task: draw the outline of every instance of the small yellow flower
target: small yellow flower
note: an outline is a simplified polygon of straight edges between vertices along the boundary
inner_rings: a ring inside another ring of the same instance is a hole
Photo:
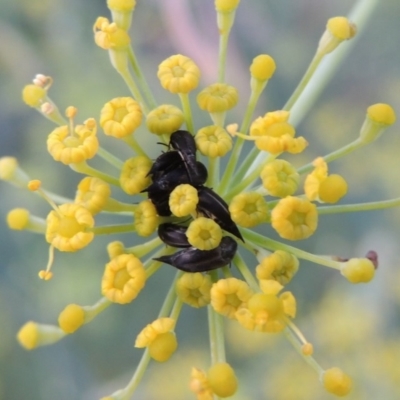
[[[364,283],[368,282],[372,280],[375,274],[375,267],[372,261],[366,258],[353,258],[342,264],[340,272],[345,277],[352,283]]]
[[[253,227],[259,224],[267,221],[268,217],[268,206],[263,196],[258,193],[254,192],[250,192],[246,193],[242,193],[234,197],[229,206],[229,210],[233,221],[240,226],[248,228]]]
[[[94,119],[88,119],[84,125],[77,125],[74,130],[74,132],[71,132],[69,126],[66,125],[58,127],[49,134],[47,141],[47,148],[49,152],[56,161],[59,161],[66,165],[74,163],[80,163],[95,156],[97,152],[99,145],[96,135],[96,124]]]
[[[134,224],[137,234],[144,237],[149,236],[154,233],[158,226],[159,221],[156,208],[150,200],[145,200],[140,203],[134,213]]]
[[[61,329],[66,333],[73,333],[83,325],[85,321],[85,313],[84,309],[80,306],[76,304],[69,304],[60,314],[58,318],[58,322]]]
[[[141,192],[151,184],[151,179],[148,175],[152,165],[152,161],[148,158],[144,156],[136,156],[125,161],[125,162],[121,170],[120,179],[121,188],[129,195],[139,194]]]
[[[208,382],[207,376],[205,372],[197,368],[193,367],[191,371],[191,375],[189,387],[191,391],[195,393],[197,400],[214,400],[213,392]]]
[[[232,147],[232,139],[222,127],[212,125],[201,128],[197,133],[195,137],[196,144],[199,151],[204,155],[211,158],[222,157],[226,155],[230,151]]]
[[[127,32],[123,29],[118,27],[116,23],[110,23],[108,19],[104,17],[98,17],[93,27],[95,43],[101,48],[107,50],[113,49],[114,50],[124,50],[129,46],[130,42],[130,38]]]
[[[238,92],[236,88],[232,86],[228,85],[224,83],[217,83],[210,85],[201,91],[197,96],[197,102],[200,109],[207,111],[211,113],[215,113],[224,112],[233,108],[237,104],[238,100]]]
[[[180,128],[184,121],[184,116],[182,111],[178,107],[171,105],[164,104],[160,106],[149,112],[146,118],[146,125],[148,130],[152,133],[159,135],[165,134],[169,135],[176,131]]]
[[[200,273],[184,273],[178,280],[176,284],[176,292],[178,296],[183,302],[192,306],[192,307],[199,308],[204,306],[210,303],[210,292],[212,284],[211,279],[209,275],[204,275]]]
[[[279,298],[277,295],[282,287],[278,282],[269,280],[263,280],[261,287],[264,293],[255,293],[248,301],[247,306],[240,309],[235,313],[236,318],[242,326],[249,330],[261,332],[276,333],[280,332],[286,327],[286,316],[295,317],[296,304],[294,296],[289,292],[285,292]]]
[[[295,138],[295,130],[293,126],[287,122],[289,117],[289,111],[282,111],[268,112],[262,117],[257,118],[250,126],[250,136],[256,137],[255,143],[258,149],[277,155],[283,152],[287,152],[295,154],[303,151],[308,144],[306,140],[303,137]]]
[[[238,6],[240,2],[240,0],[215,0],[215,7],[218,13],[219,12],[224,13],[228,13],[234,11]]]
[[[231,277],[233,278],[221,279],[214,283],[211,289],[211,304],[215,311],[229,318],[234,319],[236,312],[247,304],[247,301],[252,297],[253,293],[247,283],[241,280]]]
[[[222,237],[222,231],[219,225],[212,219],[203,217],[200,217],[193,220],[190,224],[186,232],[186,235],[190,244],[200,250],[210,250],[216,248],[220,244]]]
[[[345,396],[351,391],[352,387],[352,382],[351,378],[347,375],[339,368],[334,367],[329,369],[324,372],[321,378],[324,387],[328,392],[340,397]]]
[[[87,229],[94,227],[94,220],[92,214],[85,208],[77,204],[64,204],[59,206],[57,211],[51,211],[48,215],[46,221],[47,225],[46,232],[46,241],[56,248],[61,251],[73,252],[81,249],[89,244],[94,239],[94,234]]]
[[[277,281],[282,285],[289,283],[298,270],[299,264],[298,258],[289,253],[284,251],[279,250],[266,257],[264,257],[260,264],[256,268],[256,275],[259,280],[268,280],[273,279]]]
[[[328,175],[328,168],[327,164],[321,156],[312,162],[315,168],[306,178],[304,185],[305,194],[310,201],[318,200],[319,201],[329,203],[335,203],[347,193],[347,183],[341,176],[336,174]]]
[[[102,294],[114,303],[125,304],[130,302],[135,299],[145,284],[146,274],[142,263],[138,258],[131,254],[122,254],[112,259],[108,264],[107,262],[102,280]]]
[[[196,64],[188,57],[178,54],[170,57],[163,61],[159,66],[157,75],[163,88],[174,94],[184,93],[188,93],[196,88],[198,85],[200,77],[200,71]]]
[[[34,349],[38,347],[55,343],[64,337],[66,334],[63,330],[58,327],[50,325],[40,324],[36,323],[32,321],[29,321],[21,327],[17,334],[17,339],[21,346],[28,350]]]
[[[103,209],[107,202],[111,194],[111,190],[109,185],[101,179],[94,177],[86,177],[82,179],[78,185],[77,192],[75,198],[75,203],[81,205],[91,212],[94,215],[98,213]]]
[[[1,157],[0,160],[0,179],[1,179],[5,181],[11,181],[14,179],[18,169],[18,162],[16,158],[7,156],[5,157]]]
[[[282,238],[292,240],[306,239],[314,233],[317,227],[318,221],[318,215],[316,206],[307,200],[289,196],[280,200],[280,201],[271,212],[271,222],[273,227]]]
[[[285,197],[294,194],[298,187],[300,177],[297,171],[290,163],[285,160],[274,160],[267,164],[263,169],[260,176],[262,180],[263,186],[268,192],[270,195],[278,197]]]
[[[345,17],[333,17],[328,20],[325,32],[323,34],[319,42],[318,48],[317,52],[322,55],[326,55],[336,49],[344,40],[348,40],[355,36],[357,31],[356,26],[352,23]]]
[[[124,12],[129,12],[133,11],[136,5],[136,0],[107,0],[107,6],[110,10]]]
[[[367,144],[373,141],[378,138],[386,128],[395,123],[396,119],[396,115],[393,109],[390,105],[381,103],[377,103],[368,107],[367,112],[366,118],[361,128],[360,135],[360,139],[363,144]]]
[[[270,56],[266,54],[261,54],[254,58],[250,67],[251,77],[259,81],[265,81],[270,79],[275,72],[276,66],[274,59]]]
[[[23,88],[22,97],[23,100],[28,106],[33,107],[39,107],[43,104],[47,97],[47,90],[44,88],[38,85],[34,84],[31,84],[27,85]]]
[[[114,242],[110,242],[107,246],[107,252],[110,259],[111,260],[116,257],[120,255],[125,253],[125,248],[122,242],[118,241],[112,241]]]
[[[207,373],[208,382],[213,392],[218,396],[223,398],[232,396],[237,391],[238,383],[237,378],[233,369],[228,363],[221,363],[216,363],[211,366]]]
[[[178,217],[184,217],[189,215],[194,212],[199,201],[198,196],[197,190],[192,186],[188,184],[181,184],[176,187],[171,193],[169,199],[169,206],[172,213],[173,214]]]
[[[103,129],[105,134],[120,139],[130,135],[139,127],[142,121],[142,111],[139,103],[130,97],[118,97],[120,98],[115,98],[105,104],[100,113],[100,124]]]
[[[177,347],[177,341],[173,330],[175,326],[175,321],[173,318],[160,318],[154,321],[143,329],[136,338],[135,347],[142,348],[148,346],[151,357],[157,361],[162,362],[167,361],[175,351]]]
[[[15,230],[22,230],[26,229],[29,225],[30,218],[30,214],[29,210],[22,208],[16,208],[11,210],[10,210],[7,215],[7,223],[9,228]]]

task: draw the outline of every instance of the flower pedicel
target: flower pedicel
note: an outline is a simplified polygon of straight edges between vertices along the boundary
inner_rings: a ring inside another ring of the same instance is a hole
[[[181,269],[191,262],[194,266],[190,273],[177,270],[170,289],[158,316],[144,328],[136,338],[135,347],[144,348],[143,356],[132,379],[127,386],[102,399],[130,399],[150,360],[166,362],[178,348],[179,331],[175,331],[183,304],[196,308],[208,306],[211,348],[211,364],[206,372],[195,366],[186,375],[190,388],[198,399],[233,396],[241,380],[226,360],[221,316],[234,320],[246,330],[269,333],[283,333],[317,374],[324,388],[332,394],[343,396],[350,392],[353,381],[338,367],[323,369],[313,357],[313,348],[293,322],[296,314],[296,298],[283,287],[295,276],[301,259],[337,270],[351,283],[369,282],[374,276],[377,264],[376,257],[346,259],[314,255],[251,230],[255,226],[270,224],[283,239],[294,241],[305,239],[317,232],[319,217],[324,214],[385,208],[400,205],[400,199],[361,204],[319,206],[338,202],[348,192],[345,178],[328,172],[329,163],[377,139],[383,130],[395,122],[395,113],[388,104],[376,104],[369,107],[358,138],[344,147],[299,168],[277,157],[286,152],[298,154],[309,145],[303,137],[298,137],[290,119],[292,109],[323,58],[356,34],[356,27],[344,17],[331,18],[320,40],[316,54],[300,84],[282,109],[254,118],[253,113],[259,97],[276,70],[274,59],[265,53],[255,57],[250,67],[251,94],[241,125],[225,125],[226,112],[236,106],[239,94],[236,88],[225,82],[227,45],[239,0],[215,0],[220,37],[220,47],[217,82],[201,90],[196,97],[197,104],[211,119],[204,118],[204,126],[195,127],[192,118],[192,92],[200,84],[200,71],[193,59],[177,53],[160,63],[157,75],[162,87],[180,99],[181,108],[166,104],[157,105],[147,85],[131,45],[128,33],[136,0],[107,0],[113,22],[100,16],[93,26],[96,45],[108,51],[112,65],[126,82],[131,95],[110,100],[101,110],[98,122],[93,118],[76,125],[77,108],[67,107],[64,118],[48,95],[53,79],[39,74],[23,91],[23,100],[56,125],[47,140],[47,148],[53,159],[86,176],[79,183],[75,199],[68,200],[43,189],[40,181],[32,179],[20,168],[15,157],[0,158],[0,178],[20,188],[35,192],[48,202],[52,209],[45,220],[25,209],[17,208],[8,212],[7,223],[11,229],[32,231],[43,235],[49,246],[49,263],[39,274],[41,279],[51,280],[55,251],[76,252],[85,247],[98,235],[128,232],[151,238],[130,249],[119,242],[111,242],[107,248],[110,259],[106,264],[101,284],[102,298],[89,307],[71,303],[59,314],[58,326],[28,321],[16,335],[21,345],[29,350],[56,342],[92,320],[112,303],[127,304],[135,299],[164,261]],[[141,125],[157,137],[153,141],[171,145],[165,155],[153,162],[135,139],[135,132]],[[100,128],[107,135],[123,141],[132,149],[132,158],[122,161],[101,147]],[[129,214],[134,222],[121,225],[96,226],[95,216],[101,212]],[[110,165],[121,171],[118,177],[91,167],[87,162],[94,157],[103,158],[105,170]],[[123,203],[111,197],[111,186],[133,196],[131,204]],[[180,130],[187,132],[193,145],[171,142],[171,135]],[[246,266],[241,254],[244,249],[252,254],[257,262]],[[251,141],[254,145],[247,157],[241,157],[244,140]],[[229,258],[221,255],[222,245],[231,243]],[[225,171],[220,171],[220,157],[229,157]],[[221,265],[212,269],[212,254]],[[300,177],[305,177],[303,192],[300,186]],[[204,165],[195,158],[203,155]]]

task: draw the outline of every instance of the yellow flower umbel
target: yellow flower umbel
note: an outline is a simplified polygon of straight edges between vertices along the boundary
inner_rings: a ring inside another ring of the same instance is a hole
[[[364,258],[339,256],[342,247],[322,256],[292,245],[317,233],[318,221],[325,214],[370,210],[400,206],[400,198],[369,203],[337,205],[347,192],[347,183],[341,176],[327,173],[329,164],[374,141],[396,120],[395,112],[389,104],[379,103],[368,107],[358,138],[326,155],[314,155],[314,162],[299,165],[306,157],[307,139],[296,136],[297,124],[311,105],[309,94],[325,81],[315,73],[324,57],[327,65],[334,65],[335,48],[355,35],[357,27],[345,17],[336,17],[329,20],[309,67],[292,95],[278,111],[267,110],[257,103],[276,71],[282,72],[271,55],[259,54],[250,61],[240,84],[226,84],[225,74],[233,63],[228,62],[228,41],[240,0],[214,0],[219,43],[217,77],[204,74],[207,86],[201,86],[201,71],[193,59],[209,64],[193,42],[192,58],[179,54],[171,55],[159,64],[157,77],[150,74],[156,67],[145,66],[153,85],[148,85],[132,46],[129,31],[136,6],[136,0],[106,0],[113,19],[98,17],[93,26],[95,44],[107,51],[113,66],[126,83],[127,91],[107,102],[97,114],[99,119],[89,118],[81,126],[74,123],[78,108],[68,107],[64,118],[48,94],[54,81],[50,76],[38,75],[22,90],[23,101],[56,125],[48,129],[47,148],[53,159],[82,174],[69,199],[42,188],[39,179],[32,180],[13,157],[0,157],[0,179],[47,201],[53,207],[45,219],[17,203],[7,216],[7,224],[12,230],[37,232],[50,244],[48,266],[38,274],[43,280],[50,281],[55,249],[66,252],[81,269],[88,263],[78,261],[76,252],[86,247],[99,235],[129,234],[123,242],[118,238],[107,238],[107,250],[103,251],[105,268],[101,279],[94,270],[102,296],[91,305],[67,304],[58,315],[58,324],[46,325],[29,321],[17,333],[18,342],[28,350],[59,341],[70,334],[85,334],[82,326],[89,323],[110,305],[116,307],[130,303],[144,290],[146,281],[161,269],[165,275],[152,281],[152,290],[168,292],[157,316],[152,314],[156,293],[150,293],[144,302],[149,324],[139,327],[135,345],[144,353],[128,385],[103,399],[126,400],[132,397],[151,359],[165,363],[177,351],[183,359],[174,329],[184,329],[187,312],[203,308],[207,321],[195,316],[199,327],[209,325],[210,357],[207,369],[179,373],[199,400],[231,397],[241,387],[240,397],[248,396],[246,385],[230,366],[226,350],[224,321],[252,336],[241,343],[252,343],[256,335],[283,334],[315,372],[325,390],[337,396],[344,396],[351,391],[352,380],[339,368],[323,369],[313,357],[313,347],[294,323],[297,309],[295,296],[282,288],[295,279],[302,259],[329,268],[352,284],[369,283],[377,272],[377,254],[371,251]],[[121,151],[104,147],[111,141],[97,132],[97,126],[108,136],[120,139],[116,146],[127,146]],[[150,90],[157,85],[166,90],[163,101],[157,102]],[[307,280],[303,279],[294,289],[300,292]],[[165,387],[164,398],[176,398]],[[315,154],[314,141],[310,139],[310,154]],[[143,388],[140,397],[153,397]],[[132,321],[138,320],[132,303]],[[238,91],[246,81],[249,90]],[[234,108],[247,102],[243,111]],[[316,242],[310,241],[307,245],[311,250]],[[272,239],[270,235],[280,236],[283,240]],[[335,248],[337,240],[327,243]],[[330,134],[327,122],[325,137]]]

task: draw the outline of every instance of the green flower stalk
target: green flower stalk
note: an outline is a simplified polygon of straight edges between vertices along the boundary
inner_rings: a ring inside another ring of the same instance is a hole
[[[31,178],[19,167],[15,157],[0,158],[0,178],[23,190],[36,193],[52,207],[45,219],[23,208],[14,208],[7,216],[7,225],[13,230],[26,230],[43,235],[49,246],[49,261],[47,267],[39,272],[39,278],[50,282],[58,276],[52,269],[57,251],[77,252],[87,246],[99,235],[130,233],[143,238],[140,245],[126,247],[120,242],[110,242],[102,280],[98,283],[103,296],[88,307],[70,303],[60,312],[57,325],[45,325],[30,321],[21,328],[17,335],[19,343],[28,350],[57,342],[91,321],[112,304],[130,304],[146,287],[147,281],[161,268],[178,268],[160,312],[136,337],[135,347],[143,349],[142,359],[128,384],[102,399],[126,400],[132,398],[150,362],[168,362],[179,349],[179,325],[183,307],[198,308],[207,306],[210,344],[210,363],[204,370],[193,364],[192,372],[183,375],[196,399],[205,400],[234,396],[241,384],[241,376],[232,369],[225,347],[224,326],[227,318],[251,332],[283,334],[312,369],[326,391],[338,396],[348,395],[352,387],[352,379],[338,367],[324,369],[313,356],[313,347],[294,322],[297,312],[296,297],[284,288],[295,277],[303,259],[340,274],[351,283],[368,283],[376,274],[377,258],[373,251],[363,258],[344,259],[338,256],[315,255],[292,244],[317,233],[320,216],[327,214],[383,209],[400,205],[400,198],[357,204],[335,204],[347,196],[348,185],[344,177],[328,172],[329,163],[377,140],[384,130],[396,121],[395,113],[389,105],[380,103],[370,106],[358,137],[346,145],[297,168],[279,156],[302,153],[309,144],[305,138],[297,136],[290,111],[302,109],[304,92],[309,85],[319,85],[315,79],[322,61],[356,33],[356,26],[344,17],[330,18],[306,74],[281,110],[265,111],[263,116],[252,116],[258,101],[277,68],[273,58],[266,54],[257,55],[249,67],[250,95],[242,121],[225,126],[226,115],[237,106],[239,94],[234,85],[225,83],[228,54],[228,41],[236,13],[240,9],[239,0],[215,0],[216,22],[220,33],[218,71],[215,83],[200,90],[195,99],[192,92],[200,85],[200,71],[195,61],[181,54],[172,55],[159,64],[157,75],[161,86],[173,96],[178,95],[181,107],[156,103],[131,46],[128,32],[134,12],[141,13],[134,0],[108,0],[113,21],[99,16],[94,25],[95,44],[108,51],[113,66],[125,82],[131,95],[112,99],[102,107],[98,121],[92,117],[76,125],[77,107],[68,107],[64,118],[47,94],[54,79],[40,75],[23,90],[23,100],[56,125],[47,138],[47,148],[54,160],[85,176],[78,185],[75,197],[67,199],[42,188],[42,182]],[[124,161],[100,146],[99,131],[127,145],[133,155]],[[170,147],[160,147],[159,156],[153,161],[137,139],[140,127],[155,135],[154,146],[161,143]],[[124,224],[97,225],[97,215],[105,214],[127,217]],[[200,126],[196,126],[192,113],[196,102],[199,109],[208,113]],[[170,138],[176,131],[184,132],[188,141],[182,148]],[[121,202],[111,197],[112,190],[131,196],[131,202]],[[278,242],[261,232],[273,229],[283,240]],[[98,156],[104,162],[100,170],[90,165],[90,160]],[[247,156],[242,153],[246,140],[254,147]],[[252,254],[253,263],[244,262],[243,251]],[[369,1],[361,0],[358,7],[371,10]],[[191,142],[204,164],[198,162],[190,147]],[[212,199],[211,203],[204,207],[204,197],[207,193]],[[172,234],[174,245],[166,238],[167,233]],[[227,156],[226,168],[219,160]]]

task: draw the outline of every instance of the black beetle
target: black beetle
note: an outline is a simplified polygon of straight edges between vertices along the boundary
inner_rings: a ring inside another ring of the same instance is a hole
[[[191,245],[188,241],[186,234],[187,227],[171,223],[164,223],[159,225],[158,230],[158,235],[163,242],[167,245],[180,248],[184,248],[191,247]]]
[[[194,185],[198,185],[202,183],[197,183],[202,180],[203,172],[199,170],[198,165],[196,161],[196,144],[193,136],[187,131],[182,130],[178,130],[171,134],[170,141],[170,146],[178,152],[186,166],[187,171],[191,182]],[[204,183],[205,181],[201,182]]]
[[[197,211],[203,214],[207,217],[212,219],[216,221],[220,227],[245,242],[239,230],[236,225],[233,221],[230,215],[228,204],[216,193],[211,189],[204,186],[198,187],[198,193],[199,201],[197,207]]]
[[[186,248],[171,255],[167,255],[156,258],[153,260],[163,262],[183,271],[192,273],[210,271],[224,266],[230,264],[237,250],[237,244],[235,240],[230,237],[223,237],[219,246],[211,250],[202,250],[192,247]]]
[[[171,216],[171,211],[169,205],[169,198],[170,192],[168,191],[156,191],[152,192],[148,192],[148,197],[151,201],[155,207],[159,216]]]

